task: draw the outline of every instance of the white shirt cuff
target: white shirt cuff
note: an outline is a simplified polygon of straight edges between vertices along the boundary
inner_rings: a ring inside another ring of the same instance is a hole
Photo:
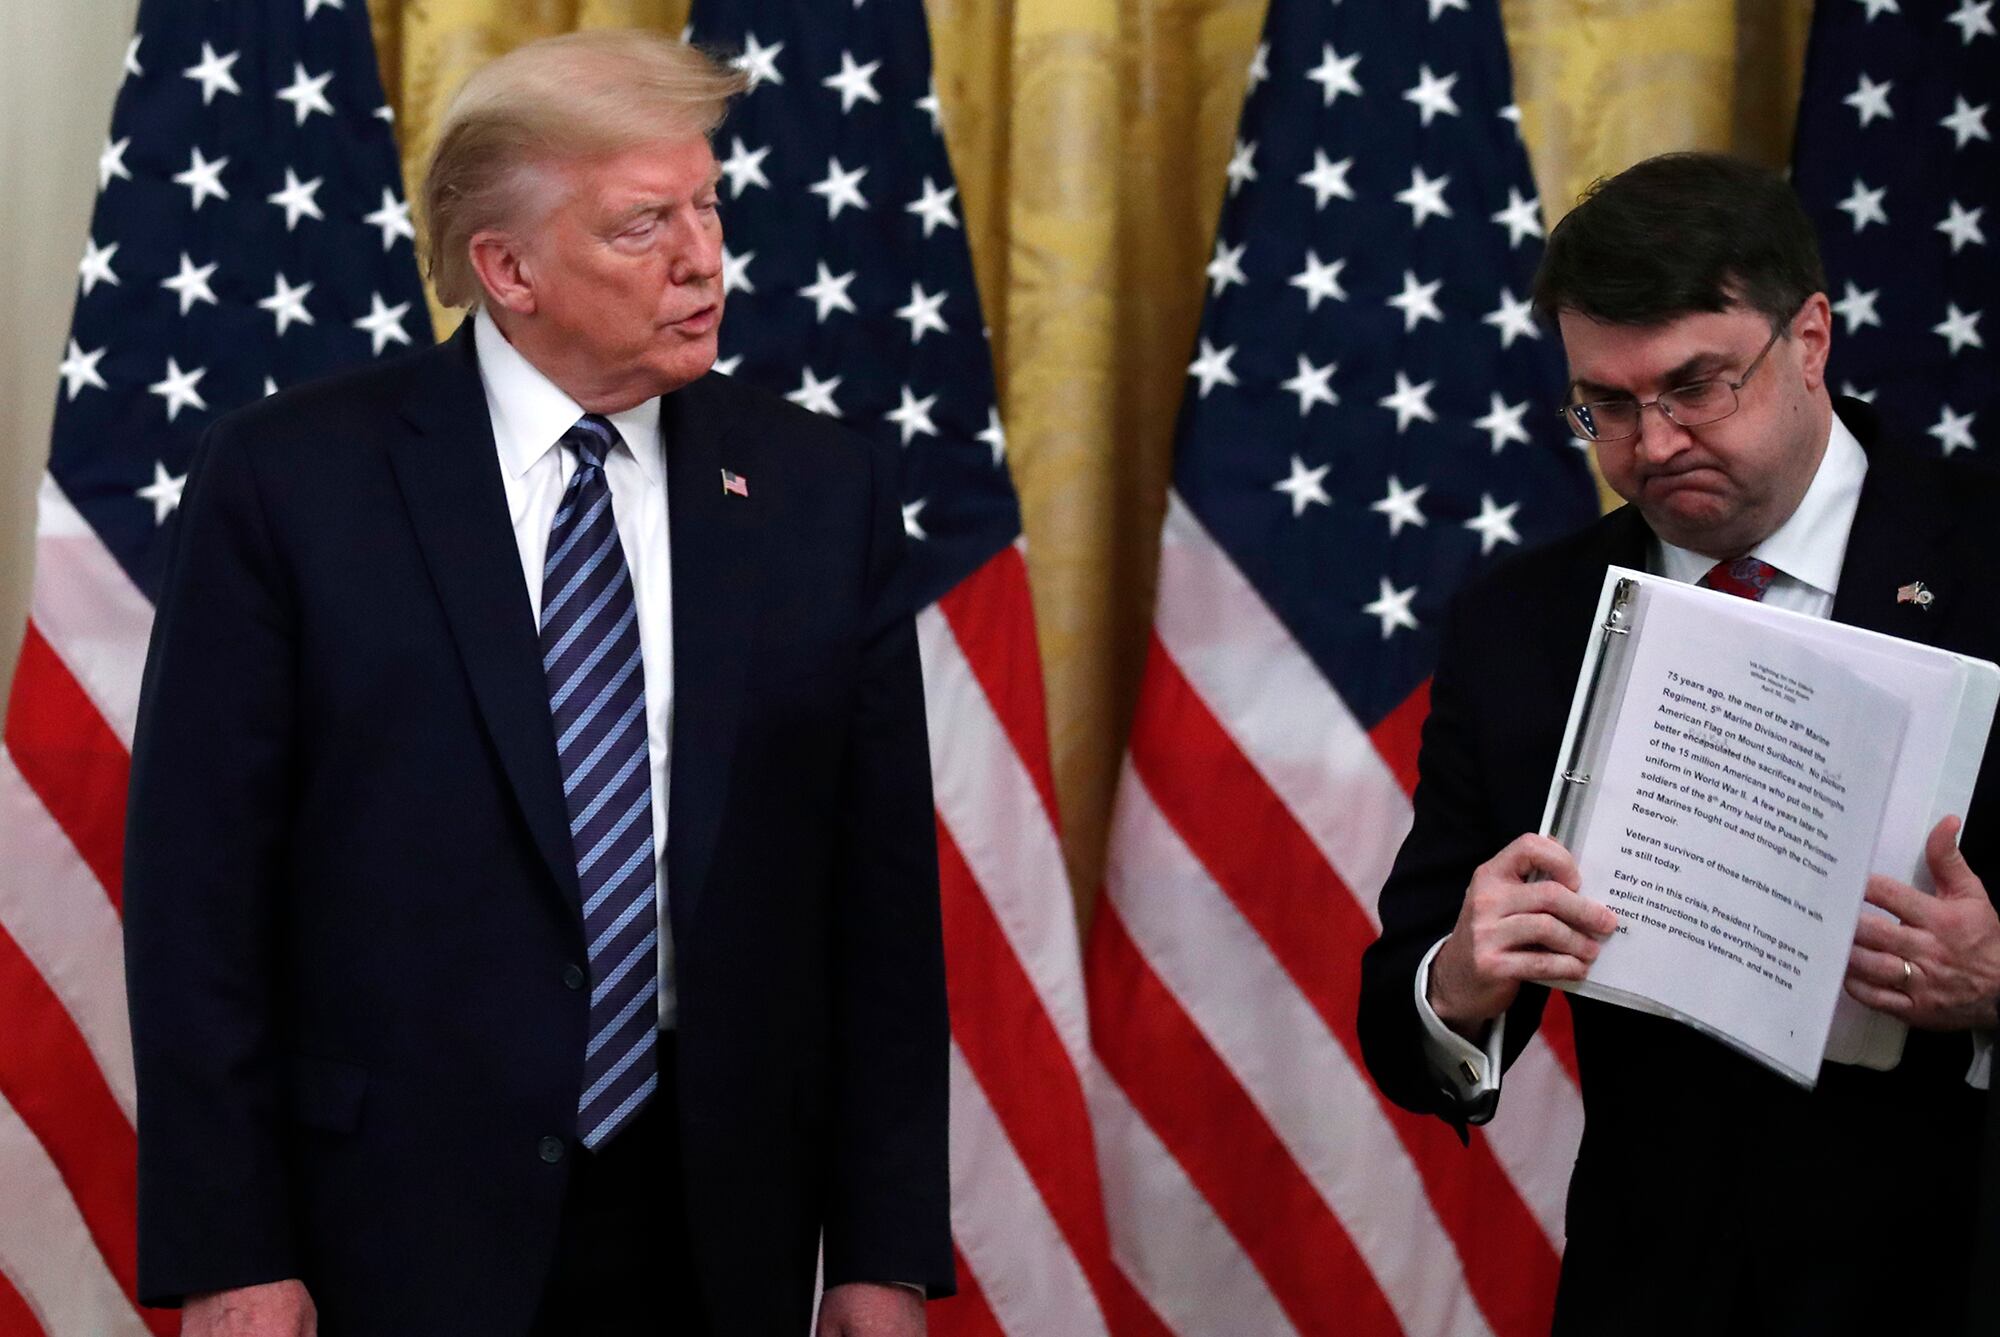
[[[1976,1029],[1971,1034],[1973,1054],[1965,1079],[1967,1084],[1979,1090],[1991,1090],[1995,1033]]]
[[[1415,1006],[1424,1031],[1424,1052],[1433,1076],[1464,1105],[1499,1092],[1502,1069],[1501,1057],[1506,1017],[1504,1013],[1489,1025],[1484,1047],[1476,1046],[1441,1021],[1427,1000],[1431,964],[1446,940],[1441,939],[1425,954],[1415,974]]]

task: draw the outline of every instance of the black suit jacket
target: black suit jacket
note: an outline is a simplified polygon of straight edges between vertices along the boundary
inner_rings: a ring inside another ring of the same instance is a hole
[[[1690,1028],[1596,1001],[1571,999],[1586,1126],[1571,1185],[1558,1329],[1586,1333],[1952,1332],[1966,1291],[1983,1095],[1963,1083],[1971,1049],[1966,1036],[1912,1033],[1900,1068],[1886,1073],[1830,1065],[1810,1095]],[[1364,955],[1360,1029],[1365,1059],[1379,1086],[1398,1104],[1463,1124],[1463,1114],[1427,1069],[1412,988],[1422,956],[1453,928],[1472,871],[1520,833],[1537,830],[1606,566],[1645,567],[1652,535],[1636,509],[1627,506],[1570,538],[1502,565],[1458,599],[1445,633],[1421,750],[1414,823],[1381,896],[1382,937]],[[1839,409],[1870,457],[1833,610],[1834,620],[2000,660],[2000,483],[1961,462],[1922,460],[1883,443],[1866,406],[1842,400]],[[1972,801],[1962,846],[1973,868],[2000,889],[2000,768],[1988,760]],[[1511,1064],[1538,1026],[1548,990],[1526,986],[1507,1016],[1504,1059]],[[1895,600],[1896,587],[1921,578],[1937,595],[1929,611]],[[2000,1261],[2000,1243],[1980,1245],[1986,1268]]]
[[[542,1151],[573,1134],[589,1002],[568,968],[586,959],[576,881],[537,641],[469,333],[443,347],[277,396],[217,422],[191,470],[148,663],[134,755],[125,883],[128,977],[139,1088],[141,1298],[150,1301],[297,1275],[310,1286],[329,1337],[524,1333],[551,1257],[569,1166]],[[662,401],[672,560],[675,701],[666,861],[679,1002],[679,1120],[696,1272],[707,1304],[729,1334],[804,1333],[822,1227],[827,1281],[907,1281],[951,1292],[945,1135],[947,1034],[927,745],[892,454],[782,401],[712,374]],[[722,492],[724,467],[749,480],[748,498]]]

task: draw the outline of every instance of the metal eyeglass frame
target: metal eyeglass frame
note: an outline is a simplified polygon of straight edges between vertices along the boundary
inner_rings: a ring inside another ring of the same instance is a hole
[[[1640,433],[1644,409],[1656,408],[1670,421],[1684,428],[1704,426],[1723,420],[1737,412],[1740,407],[1740,391],[1756,372],[1788,327],[1780,327],[1771,337],[1738,379],[1729,381],[1713,377],[1672,388],[1652,400],[1602,399],[1564,406],[1557,413],[1580,439],[1593,443],[1628,439]],[[1719,384],[1731,391],[1731,405],[1725,412],[1693,422],[1684,421],[1675,411],[1673,405],[1676,398],[1692,389]],[[1608,405],[1633,408],[1632,431],[1610,436],[1593,433],[1576,414]]]

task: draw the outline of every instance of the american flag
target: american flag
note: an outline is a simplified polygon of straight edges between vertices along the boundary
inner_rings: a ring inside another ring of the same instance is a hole
[[[100,190],[81,262],[73,327],[62,359],[50,460],[39,492],[34,593],[0,753],[0,1154],[0,1334],[111,1337],[176,1331],[178,1315],[136,1309],[134,1083],[122,971],[120,863],[133,717],[161,566],[193,443],[216,415],[273,389],[431,340],[392,133],[363,0],[144,0],[96,174]]]
[[[931,1307],[933,1333],[1079,1337],[1140,1329],[1120,1316],[1143,1307],[1111,1262],[1085,1099],[1091,1063],[1074,912],[1060,850],[1042,690],[1016,498],[1008,475],[988,345],[944,139],[921,0],[826,5],[778,0],[696,0],[690,33],[698,43],[734,53],[752,85],[716,138],[722,168],[729,314],[721,330],[721,368],[901,448],[903,519],[918,572],[918,621],[931,734],[952,1034],[950,1105],[952,1220],[961,1296]]]
[[[1987,229],[2000,229],[2000,169],[1989,118],[2000,83],[1993,74],[2000,47],[1995,0],[1822,0],[1814,14],[1795,155],[1794,181],[1818,228],[1837,325],[1829,372],[1837,389],[1875,402],[1912,440],[1948,455],[1964,449],[2000,456],[2000,334],[1992,330],[2000,277]]]
[[[1508,1077],[1498,1119],[1463,1148],[1444,1122],[1395,1109],[1376,1093],[1361,1063],[1355,1016],[1361,951],[1377,932],[1375,900],[1409,822],[1417,740],[1446,601],[1484,566],[1596,515],[1584,454],[1558,428],[1560,353],[1527,304],[1543,226],[1518,128],[1497,0],[1435,0],[1366,5],[1274,0],[1254,63],[1208,275],[1209,300],[1188,372],[1151,643],[1113,821],[1107,885],[1086,953],[1094,1037],[1106,1077],[1095,1110],[1115,1255],[1153,1310],[1178,1334],[1545,1334],[1562,1242],[1563,1198],[1582,1116],[1562,1017],[1553,1016]]]

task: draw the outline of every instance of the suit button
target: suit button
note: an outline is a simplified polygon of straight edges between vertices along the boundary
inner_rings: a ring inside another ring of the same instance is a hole
[[[552,1165],[561,1161],[565,1153],[565,1145],[562,1139],[552,1136],[540,1138],[538,1145],[538,1152],[541,1160]]]
[[[574,963],[565,966],[562,972],[562,982],[569,989],[573,991],[581,990],[586,982],[586,977],[582,968]]]

